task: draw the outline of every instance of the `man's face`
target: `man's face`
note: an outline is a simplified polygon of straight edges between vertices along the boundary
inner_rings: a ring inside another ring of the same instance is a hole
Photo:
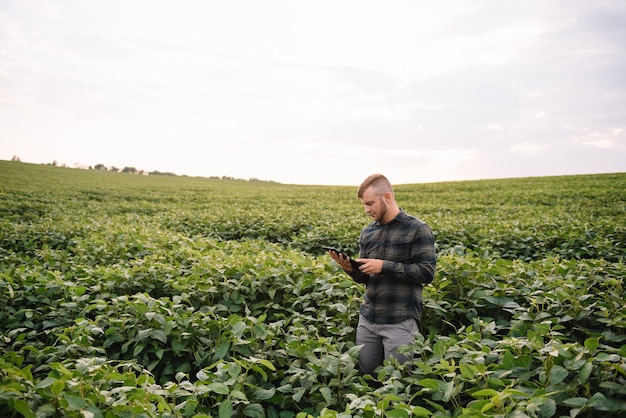
[[[365,212],[373,219],[376,221],[382,222],[384,218],[387,213],[387,205],[383,197],[377,195],[374,189],[370,187],[371,188],[366,189],[362,196],[361,201],[364,207]]]

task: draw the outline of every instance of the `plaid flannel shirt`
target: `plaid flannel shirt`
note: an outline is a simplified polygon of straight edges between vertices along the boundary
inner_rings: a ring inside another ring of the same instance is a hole
[[[355,281],[366,285],[363,303],[359,313],[372,323],[390,324],[413,318],[420,322],[422,309],[422,285],[432,282],[435,273],[436,261],[434,238],[431,228],[424,222],[417,218],[401,211],[396,218],[387,224],[373,222],[362,230],[360,237],[360,258],[384,259],[382,273],[368,275],[358,271],[348,273]]]

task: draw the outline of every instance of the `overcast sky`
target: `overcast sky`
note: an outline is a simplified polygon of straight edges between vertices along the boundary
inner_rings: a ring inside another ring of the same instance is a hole
[[[227,176],[279,181],[284,183],[356,185],[371,172],[384,172],[394,184],[626,171],[626,2],[622,0],[464,1],[163,1],[1,0],[0,5],[0,159],[20,158],[24,162],[93,166],[97,164],[195,176]]]

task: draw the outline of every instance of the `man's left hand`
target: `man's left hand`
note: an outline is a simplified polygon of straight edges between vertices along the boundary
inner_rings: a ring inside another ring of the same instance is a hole
[[[355,260],[358,262],[363,263],[359,268],[363,273],[370,274],[377,274],[382,272],[383,264],[384,260],[378,259],[373,259],[362,258]]]

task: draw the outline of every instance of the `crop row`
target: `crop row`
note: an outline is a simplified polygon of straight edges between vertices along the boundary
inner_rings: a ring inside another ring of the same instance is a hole
[[[566,259],[602,259],[614,262],[622,261],[626,252],[626,226],[617,224],[613,220],[599,219],[592,222],[572,217],[552,218],[527,225],[519,220],[495,223],[491,218],[470,218],[459,216],[456,222],[443,223],[431,222],[436,229],[437,253],[442,254],[472,252],[495,258],[531,261],[556,256]],[[354,255],[358,252],[357,236],[364,223],[364,219],[355,215],[312,219],[309,213],[269,212],[265,209],[245,212],[223,208],[208,215],[201,213],[153,215],[146,227],[194,236],[219,239],[225,241],[258,239],[317,255],[321,254],[323,245],[338,245]],[[26,256],[32,256],[43,248],[74,250],[82,242],[91,240],[93,235],[108,227],[105,223],[89,221],[86,215],[81,215],[83,220],[44,218],[34,225],[30,220],[1,225],[0,243],[4,249]],[[146,249],[132,237],[114,230],[106,232],[106,239],[118,241],[116,247],[107,253],[89,255],[97,257],[93,262],[114,264],[131,256],[142,256]],[[107,217],[112,222],[136,223],[141,221],[136,213]]]
[[[355,237],[368,220],[362,211],[352,188],[340,187],[286,186],[274,184],[248,184],[241,182],[177,178],[144,178],[119,174],[56,169],[44,178],[29,178],[29,169],[5,163],[2,168],[10,167],[12,187],[0,195],[0,247],[31,257],[41,247],[72,250],[75,242],[89,240],[94,235],[108,234],[108,240],[120,240],[119,248],[141,255],[142,248],[129,248],[134,240],[116,231],[115,225],[137,224],[151,229],[224,240],[260,239],[312,254],[321,254],[321,245],[339,246],[354,254],[359,249]],[[397,186],[398,201],[405,210],[422,218],[434,228],[438,254],[477,253],[489,258],[532,261],[554,256],[566,259],[602,259],[613,262],[623,261],[626,250],[626,203],[624,175],[609,175],[500,180]],[[115,263],[126,256],[112,252],[95,261],[99,263]],[[44,171],[50,167],[35,167]]]
[[[482,259],[470,256],[443,256],[440,260],[439,280],[427,289],[425,321],[422,325],[423,338],[407,349],[415,353],[416,361],[402,366],[389,361],[376,377],[381,387],[373,393],[369,382],[356,373],[353,336],[361,290],[326,261],[261,241],[238,243],[180,237],[164,253],[131,259],[124,265],[86,267],[66,258],[66,250],[45,250],[27,267],[13,262],[3,273],[2,316],[3,387],[0,396],[11,409],[25,402],[30,411],[62,408],[116,413],[116,404],[135,405],[124,382],[107,377],[107,394],[71,404],[78,391],[89,392],[100,374],[123,375],[146,393],[144,406],[156,416],[168,412],[185,416],[229,408],[251,417],[301,411],[316,415],[345,411],[366,416],[380,409],[444,415],[446,411],[461,411],[468,417],[480,410],[495,414],[521,410],[532,416],[552,416],[548,407],[562,413],[578,402],[581,409],[624,411],[626,362],[623,266],[603,261],[580,263],[556,258],[534,263],[499,261],[486,266]],[[64,270],[50,270],[50,265],[64,266]]]

